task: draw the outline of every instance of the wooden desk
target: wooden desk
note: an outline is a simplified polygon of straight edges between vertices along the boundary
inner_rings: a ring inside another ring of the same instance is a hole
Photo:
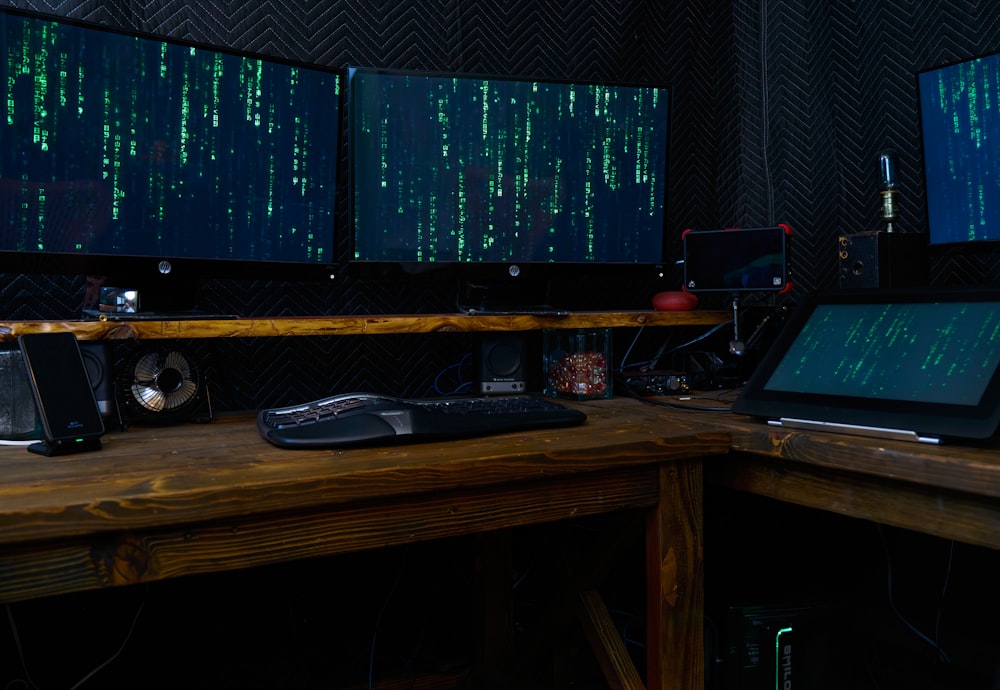
[[[664,311],[577,312],[556,316],[522,314],[513,315],[415,314],[338,315],[306,317],[252,317],[227,319],[163,320],[132,320],[0,321],[0,341],[15,341],[20,334],[59,331],[71,331],[81,340],[205,338],[370,335],[462,332],[466,333],[526,331],[546,329],[670,327],[687,326],[713,326],[727,321],[732,316],[723,310]]]
[[[995,443],[980,446],[954,443],[936,446],[903,441],[890,441],[826,432],[809,432],[771,427],[762,421],[728,413],[672,412],[669,417],[692,420],[706,427],[725,430],[731,434],[731,454],[723,461],[706,464],[705,480],[709,483],[801,505],[1000,550],[1000,446]]]
[[[647,510],[647,579],[649,608],[647,687],[695,690],[704,686],[702,545],[701,538],[702,458],[726,453],[730,441],[726,430],[708,429],[689,419],[664,424],[660,410],[631,401],[615,399],[581,404],[590,417],[584,427],[422,445],[338,451],[285,451],[262,442],[249,416],[224,418],[206,426],[193,424],[107,433],[100,452],[48,458],[17,448],[0,448],[0,601],[4,602],[355,551],[631,509]],[[615,687],[637,687],[635,678],[610,649],[609,662],[622,679]]]

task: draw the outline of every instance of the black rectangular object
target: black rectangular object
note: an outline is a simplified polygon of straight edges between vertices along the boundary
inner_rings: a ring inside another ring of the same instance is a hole
[[[928,240],[927,235],[914,233],[891,233],[883,231],[874,231],[841,235],[838,240],[839,287],[847,289],[854,288],[878,288],[915,287],[927,284],[929,275]]]
[[[732,228],[713,230],[686,230],[683,235],[684,263],[684,288],[690,292],[785,292],[791,288],[789,277],[789,255],[791,227],[782,225],[754,228]]]
[[[29,450],[45,455],[56,455],[94,450],[101,447],[100,438],[105,430],[101,413],[87,372],[76,336],[68,332],[23,334],[18,338],[46,441],[30,445]]]
[[[793,605],[781,606],[754,605],[731,607],[728,612],[723,677],[724,690],[777,690],[803,688],[814,690],[830,690],[844,686],[839,683],[840,673],[833,665],[832,645],[836,639],[831,613],[825,606]]]

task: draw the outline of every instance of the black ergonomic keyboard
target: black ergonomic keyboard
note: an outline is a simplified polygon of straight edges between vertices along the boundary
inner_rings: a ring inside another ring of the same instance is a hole
[[[335,395],[298,405],[261,410],[257,417],[257,427],[264,439],[279,447],[298,449],[371,445],[490,435],[512,431],[569,426],[584,423],[587,415],[550,399],[529,395],[405,399],[369,393],[348,393]]]

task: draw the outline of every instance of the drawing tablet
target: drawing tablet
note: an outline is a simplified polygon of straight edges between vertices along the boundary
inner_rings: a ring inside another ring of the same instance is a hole
[[[1000,289],[922,290],[845,291],[808,296],[796,309],[733,405],[733,412],[767,418],[771,424],[936,443],[946,439],[986,439],[994,436],[1000,424]]]

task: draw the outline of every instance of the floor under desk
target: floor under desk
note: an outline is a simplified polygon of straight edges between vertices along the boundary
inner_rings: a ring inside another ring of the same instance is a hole
[[[635,668],[645,668],[646,623],[641,510],[621,514],[533,526],[220,573],[177,578],[128,587],[62,595],[12,603],[0,627],[0,683],[17,688],[15,680],[29,678],[38,688],[70,687],[120,651],[115,660],[93,676],[93,687],[357,688],[378,688],[559,687],[597,690],[608,686],[567,588],[601,542],[617,541],[618,548],[602,566],[600,592],[615,633]],[[505,560],[509,565],[502,588],[483,588],[498,577],[483,577],[482,568],[495,568]],[[510,616],[509,625],[483,624],[500,610]],[[20,651],[12,636],[10,625],[16,626]]]

